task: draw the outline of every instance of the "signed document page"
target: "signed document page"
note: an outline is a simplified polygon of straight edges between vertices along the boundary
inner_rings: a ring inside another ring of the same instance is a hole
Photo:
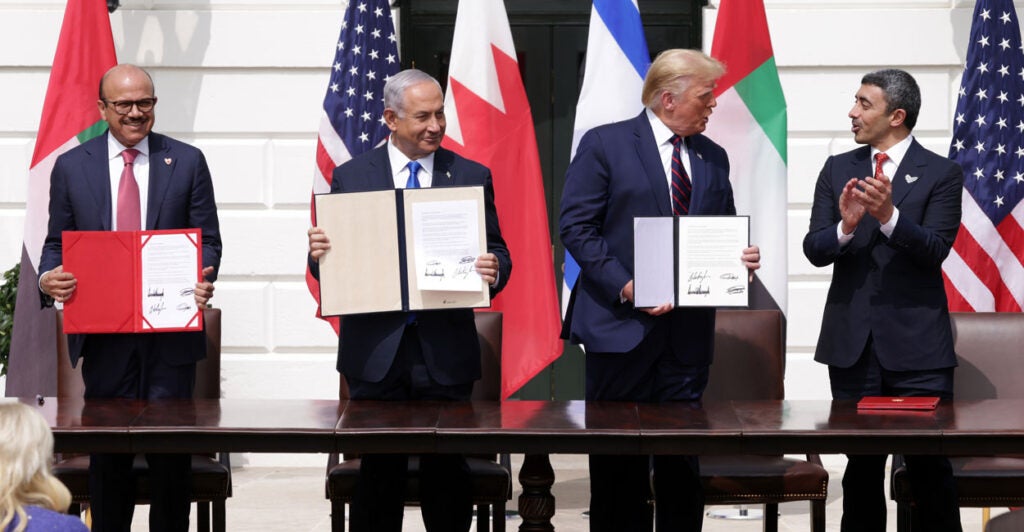
[[[741,260],[742,250],[749,246],[749,216],[684,216],[678,218],[678,285],[677,306],[744,307],[748,305],[748,272]]]
[[[380,191],[315,195],[315,203],[317,226],[323,229],[330,240],[331,249],[319,259],[320,277],[321,312],[326,316],[403,310],[396,202],[395,190]]]
[[[149,231],[67,231],[63,233],[62,247],[64,270],[75,275],[77,283],[75,292],[64,306],[64,333],[120,333],[198,331],[203,329],[202,316],[194,301],[194,288],[201,275],[201,231],[196,229]]]
[[[675,303],[675,260],[674,219],[670,217],[635,217],[634,225],[634,306],[638,308],[652,308],[667,303]]]
[[[482,187],[440,187],[403,190],[407,262],[408,266],[408,309],[414,310],[489,306],[489,289],[474,268],[475,260],[487,249],[484,193]]]
[[[139,236],[140,253],[141,293],[140,310],[143,330],[154,330],[185,329],[198,322],[200,313],[194,299],[194,290],[197,279],[197,267],[201,276],[200,240],[198,231],[181,232],[142,232]]]

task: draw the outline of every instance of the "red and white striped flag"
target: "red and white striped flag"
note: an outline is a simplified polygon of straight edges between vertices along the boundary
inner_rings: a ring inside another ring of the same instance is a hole
[[[508,398],[561,354],[560,323],[550,237],[541,171],[531,112],[520,74],[508,19],[502,0],[464,0],[459,2],[454,33],[445,106],[447,123],[445,147],[486,166],[492,171],[500,225],[514,264],[513,273],[502,293],[494,301],[491,308],[503,311],[502,382],[502,399]]]
[[[50,175],[57,156],[106,131],[106,122],[102,121],[97,106],[99,81],[104,73],[117,64],[107,6],[105,0],[68,0],[49,81],[30,169],[23,246],[8,376],[5,394],[11,396],[55,395],[57,387],[56,376],[56,328],[53,309],[40,309],[37,279],[42,246],[47,231]]]
[[[965,67],[960,86],[949,157],[960,164],[964,172],[963,209],[961,225],[950,254],[942,265],[950,311],[977,311],[1020,312],[1024,306],[1024,139],[1024,57],[1021,53],[1021,34],[1012,0],[980,0],[975,7]]]
[[[316,154],[316,169],[313,185],[313,194],[329,193],[333,169],[355,156],[374,148],[390,134],[383,120],[383,89],[387,80],[400,69],[396,37],[388,0],[350,0],[343,17],[330,77],[324,100]],[[319,284],[307,267],[306,280],[311,294],[318,303],[317,316],[320,317],[320,297]],[[325,318],[338,334],[339,322],[337,317]],[[311,224],[316,225],[315,215],[311,203]]]

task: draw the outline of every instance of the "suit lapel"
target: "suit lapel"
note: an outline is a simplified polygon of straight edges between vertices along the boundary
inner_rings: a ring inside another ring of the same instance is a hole
[[[917,182],[927,174],[926,168],[927,164],[919,157],[923,149],[917,141],[913,140],[895,174],[891,179],[893,188],[892,197],[893,204],[898,207],[906,196],[913,188]]]
[[[83,165],[82,169],[83,182],[99,207],[101,230],[110,230],[112,225],[110,163],[108,154],[107,133],[98,137],[84,146],[89,158],[89,164]]]
[[[147,219],[143,230],[150,230],[154,229],[159,218],[160,208],[163,204],[163,200],[168,190],[177,161],[162,135],[150,133],[149,138],[150,155],[149,160],[149,185],[147,204]]]
[[[650,186],[653,200],[662,216],[668,216],[672,215],[671,205],[669,196],[667,176],[658,149],[658,143],[654,136],[645,112],[641,112],[639,116],[634,119],[634,136],[635,148],[645,176]]]
[[[690,163],[692,188],[689,208],[689,212],[695,214],[699,214],[704,191],[710,184],[710,179],[703,153],[700,148],[700,142],[698,137],[695,135],[685,139]]]
[[[854,152],[850,161],[851,163],[850,173],[842,177],[842,181],[838,190],[840,190],[851,177],[862,179],[873,174],[873,166],[870,159],[870,147],[864,146]]]
[[[454,160],[453,153],[443,148],[439,148],[435,153],[431,187],[438,187],[455,186],[461,183],[461,176],[456,172],[453,164]]]

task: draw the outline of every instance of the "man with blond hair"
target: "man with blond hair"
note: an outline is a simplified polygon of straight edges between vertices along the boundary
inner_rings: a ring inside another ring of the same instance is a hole
[[[560,227],[562,242],[582,268],[567,311],[563,336],[586,347],[586,399],[648,402],[699,401],[707,383],[713,348],[715,308],[675,308],[668,302],[653,308],[633,307],[634,217],[736,214],[726,151],[702,134],[716,104],[714,89],[725,69],[719,62],[696,50],[673,49],[661,53],[649,68],[641,95],[645,108],[636,118],[595,128],[584,135],[567,173],[561,205]],[[654,520],[649,503],[651,456],[590,456],[591,493],[590,520],[592,531],[650,531]],[[657,530],[701,530],[704,499],[696,456],[653,456]],[[759,267],[759,248],[736,249],[736,258],[752,271]]]

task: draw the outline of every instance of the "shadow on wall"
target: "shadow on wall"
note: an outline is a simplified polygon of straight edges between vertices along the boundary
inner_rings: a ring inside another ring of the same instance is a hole
[[[204,73],[204,60],[210,44],[213,12],[209,8],[209,0],[191,0],[185,9],[153,8],[154,0],[126,1],[111,15],[118,62],[136,64],[146,69],[153,76],[157,96],[161,98],[157,110],[156,131],[175,136],[189,137],[194,134]]]

